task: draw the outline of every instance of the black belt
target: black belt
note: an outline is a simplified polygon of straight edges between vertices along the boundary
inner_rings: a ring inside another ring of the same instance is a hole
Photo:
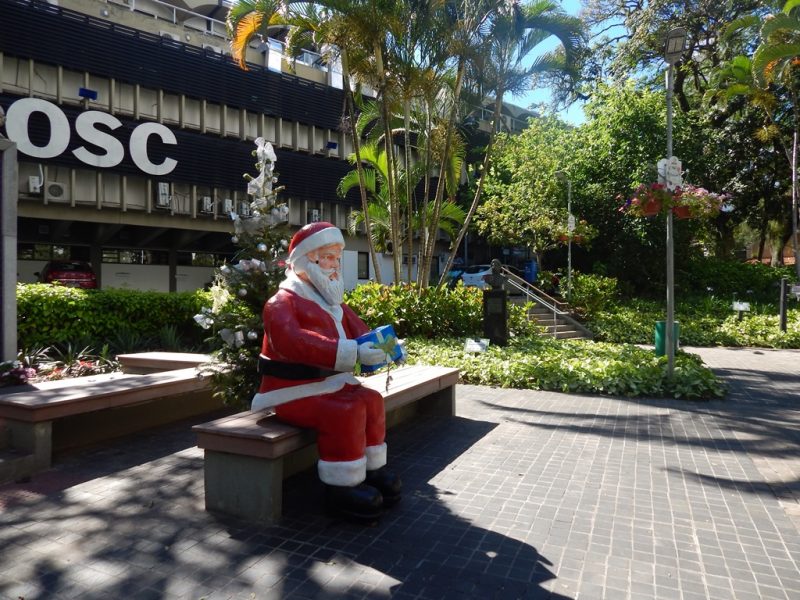
[[[263,356],[259,356],[258,371],[262,376],[272,376],[284,379],[297,380],[319,379],[328,377],[339,373],[338,371],[330,370],[298,363],[290,363],[268,359]]]

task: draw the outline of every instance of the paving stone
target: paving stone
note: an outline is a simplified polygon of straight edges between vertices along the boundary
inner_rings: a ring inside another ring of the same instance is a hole
[[[800,396],[799,351],[704,349],[696,351],[731,385],[727,400],[698,403],[655,399],[641,400],[458,386],[458,416],[414,421],[389,432],[389,458],[407,485],[404,500],[371,529],[327,518],[320,503],[320,487],[312,472],[301,474],[285,482],[285,517],[275,527],[260,526],[203,512],[202,457],[186,424],[147,433],[57,461],[54,469],[25,483],[0,486],[0,600],[16,600],[17,596],[71,598],[273,598],[536,598],[630,600],[639,598],[744,600],[800,597],[800,507],[793,484],[800,473],[800,409],[792,399]]]

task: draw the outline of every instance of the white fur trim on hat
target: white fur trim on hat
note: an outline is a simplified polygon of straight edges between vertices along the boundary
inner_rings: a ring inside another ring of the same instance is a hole
[[[361,483],[366,479],[366,473],[367,457],[362,457],[353,461],[332,461],[318,460],[318,472],[321,482],[329,485],[353,487]]]
[[[321,230],[308,236],[293,248],[288,260],[291,265],[297,257],[303,256],[319,248],[333,244],[345,245],[344,239],[340,230],[336,227],[332,226]]]
[[[367,463],[366,464],[367,470],[376,470],[386,465],[387,463],[387,447],[386,443],[372,446],[367,446],[365,450]]]

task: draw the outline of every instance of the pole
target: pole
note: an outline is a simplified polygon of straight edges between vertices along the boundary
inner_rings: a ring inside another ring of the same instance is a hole
[[[567,301],[571,301],[572,279],[572,253],[571,249],[572,245],[572,237],[573,231],[568,231],[568,273],[567,296]],[[567,182],[568,215],[568,222],[571,222],[573,218],[571,211],[571,181],[568,177]]]
[[[783,277],[780,282],[779,316],[779,326],[781,332],[787,332],[787,313],[786,309],[787,291],[787,278]]]
[[[666,219],[666,244],[667,248],[666,263],[666,299],[667,305],[665,341],[668,360],[668,378],[672,380],[674,369],[675,356],[674,327],[674,250],[673,225],[673,212],[668,209]],[[667,125],[667,164],[673,157],[672,136],[673,64],[669,63],[666,77],[666,93],[667,111],[666,115]]]

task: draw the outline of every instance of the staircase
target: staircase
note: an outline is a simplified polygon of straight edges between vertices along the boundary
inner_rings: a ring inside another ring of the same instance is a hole
[[[536,304],[529,309],[528,316],[530,320],[534,321],[545,330],[545,334],[558,339],[568,339],[572,338],[593,339],[593,334],[570,313],[568,305],[561,300],[554,298],[506,269],[502,268],[502,275],[506,277],[507,287],[514,289],[522,293],[521,297],[512,298],[512,302],[520,305],[530,301]]]
[[[591,335],[580,329],[575,325],[565,319],[563,315],[556,313],[544,306],[537,304],[528,311],[529,320],[534,321],[540,326],[544,328],[547,334],[558,339],[580,338],[587,339],[591,339]]]

